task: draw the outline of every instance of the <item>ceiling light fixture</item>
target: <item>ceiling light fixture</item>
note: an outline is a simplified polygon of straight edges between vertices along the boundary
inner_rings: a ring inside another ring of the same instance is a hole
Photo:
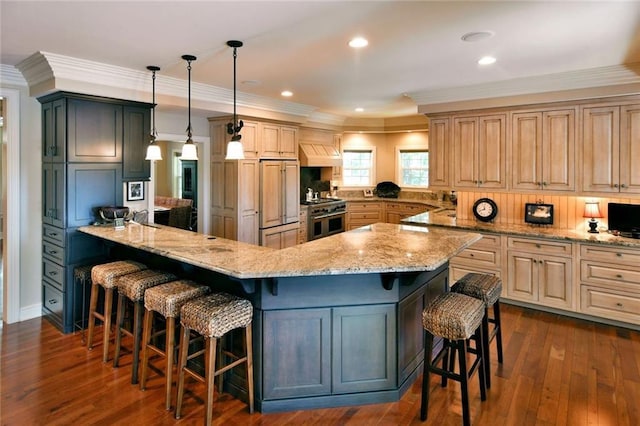
[[[348,42],[349,46],[353,48],[359,48],[366,47],[368,44],[368,40],[362,37],[355,37]]]
[[[149,160],[154,161],[162,160],[161,151],[160,147],[155,143],[156,138],[157,134],[155,123],[155,109],[156,105],[155,98],[155,89],[156,71],[160,71],[160,67],[156,66],[147,66],[148,70],[152,71],[152,130],[150,136],[150,142],[147,149],[145,160]]]
[[[293,93],[292,92],[288,90],[285,90],[281,92],[281,96],[285,97],[289,97],[293,96]]]
[[[355,111],[358,112],[363,112],[364,110],[364,108],[360,107],[355,108]]]
[[[228,46],[233,48],[233,92],[234,96],[233,107],[233,122],[227,124],[227,133],[233,136],[227,146],[227,150],[225,159],[229,160],[236,159],[244,159],[244,153],[242,145],[240,141],[242,136],[239,133],[244,124],[241,119],[238,123],[236,111],[236,71],[237,49],[238,48],[243,46],[243,42],[235,40],[231,40],[227,42]]]
[[[187,132],[187,139],[185,143],[182,148],[181,160],[198,160],[197,153],[197,149],[192,139],[191,111],[191,62],[197,59],[194,55],[183,55],[182,58],[183,60],[187,61],[188,79],[188,126],[186,130]]]
[[[485,56],[478,60],[478,64],[483,65],[490,65],[496,62],[496,58],[489,56]]]

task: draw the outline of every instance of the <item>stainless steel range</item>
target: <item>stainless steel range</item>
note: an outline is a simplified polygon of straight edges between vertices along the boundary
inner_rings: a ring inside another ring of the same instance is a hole
[[[346,203],[344,200],[331,199],[327,198],[323,198],[315,201],[305,202],[301,203],[308,206],[308,240],[310,241],[345,231]]]

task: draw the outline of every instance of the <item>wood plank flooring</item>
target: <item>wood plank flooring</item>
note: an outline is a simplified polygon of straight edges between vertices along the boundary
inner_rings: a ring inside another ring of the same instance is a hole
[[[493,345],[492,350],[492,387],[485,402],[481,403],[476,377],[470,391],[472,424],[480,425],[640,425],[640,333],[629,330],[503,304],[504,365],[498,366]],[[153,373],[146,392],[130,384],[131,356],[127,353],[121,359],[121,368],[113,369],[110,363],[102,364],[100,346],[89,352],[81,343],[80,333],[63,335],[45,320],[36,319],[6,326],[1,332],[0,417],[2,425],[194,425],[203,423],[203,385],[190,382],[181,420],[175,420],[172,413],[164,410],[163,377]],[[248,414],[245,404],[226,394],[219,396],[214,407],[215,425],[419,425],[420,379],[398,402],[394,403],[269,414]],[[428,425],[460,425],[461,417],[459,386],[454,382],[444,389],[439,386],[437,377],[432,377]]]

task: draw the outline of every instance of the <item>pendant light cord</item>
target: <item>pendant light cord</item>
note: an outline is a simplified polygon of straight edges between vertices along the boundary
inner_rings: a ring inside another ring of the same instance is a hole
[[[152,122],[153,120],[152,130],[151,141],[154,142],[156,138],[157,134],[156,126],[155,121],[155,107],[156,103],[155,96],[155,88],[156,72],[157,71],[153,70],[152,75],[152,101],[153,105],[152,110]]]
[[[237,47],[233,47],[233,71],[234,75],[233,79],[234,86],[233,84],[234,96],[234,132],[232,140],[234,141],[238,131],[237,126],[236,101],[236,67],[237,51]]]
[[[192,142],[192,136],[191,113],[191,68],[192,70],[191,63],[191,59],[187,60],[188,64],[188,68],[187,66],[188,72],[188,123],[187,134],[188,138],[187,142]]]

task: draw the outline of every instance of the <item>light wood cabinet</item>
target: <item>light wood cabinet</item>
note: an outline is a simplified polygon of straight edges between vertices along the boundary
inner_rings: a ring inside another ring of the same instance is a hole
[[[447,188],[451,185],[450,176],[450,150],[449,146],[450,136],[450,122],[449,118],[441,118],[439,119],[433,119],[429,120],[429,187],[440,187]]]
[[[450,277],[452,283],[458,280],[468,273],[473,272],[494,275],[498,277],[502,277],[502,236],[495,234],[482,233],[483,238],[461,252],[450,260]],[[506,290],[503,286],[503,293],[506,294]]]
[[[453,122],[453,141],[454,187],[459,188],[483,188],[502,189],[506,188],[506,116],[501,114],[470,117],[454,117]]]
[[[227,123],[231,122],[232,118],[220,119],[210,121],[211,152],[211,156],[215,158],[226,156],[226,147],[232,136],[227,133]],[[259,122],[251,120],[247,120],[240,117],[243,121],[244,125],[240,133],[245,159],[255,159],[259,158]]]
[[[260,245],[276,249],[280,249],[290,247],[298,244],[299,232],[299,224],[298,222],[290,224],[261,230],[261,236]]]
[[[579,311],[583,313],[636,324],[640,324],[640,251],[631,249],[580,244],[580,300]]]
[[[387,223],[400,224],[402,219],[413,216],[426,211],[430,210],[430,207],[424,204],[417,203],[395,202],[385,202],[385,214]]]
[[[211,199],[211,211],[212,235],[253,244],[259,244],[259,161],[250,159],[240,160],[226,160],[219,158],[211,163],[212,188]]]
[[[302,244],[308,241],[308,206],[300,206],[300,210],[299,221],[300,226],[298,230],[298,244]]]
[[[511,187],[515,189],[530,190],[575,191],[575,109],[565,109],[550,111],[513,113],[512,120],[511,154],[512,162]]]
[[[333,166],[332,169],[332,173],[331,180],[338,182],[342,181],[343,173],[342,175],[343,166]],[[341,134],[334,134],[333,139],[333,145],[337,152],[342,156],[342,139]]]
[[[300,204],[299,196],[300,192],[299,187],[299,163],[296,161],[288,161],[266,160],[260,162],[260,192],[261,218],[260,222],[261,228],[265,228],[287,224],[299,221],[299,214]]]
[[[507,237],[507,296],[514,299],[538,303],[548,306],[572,310],[574,303],[572,295],[573,284],[572,261],[571,256],[572,244],[541,240]]]
[[[640,162],[640,105],[633,105],[619,106],[612,105],[587,107],[582,108],[583,135],[583,191],[588,192],[623,193],[640,193],[640,170],[637,166]]]
[[[346,230],[350,230],[375,223],[380,222],[384,222],[384,202],[377,201],[365,202],[358,202],[350,201],[347,203],[346,224]]]
[[[271,159],[289,159],[298,160],[298,128],[295,127],[269,123],[260,123],[261,142],[260,147],[260,158]]]

